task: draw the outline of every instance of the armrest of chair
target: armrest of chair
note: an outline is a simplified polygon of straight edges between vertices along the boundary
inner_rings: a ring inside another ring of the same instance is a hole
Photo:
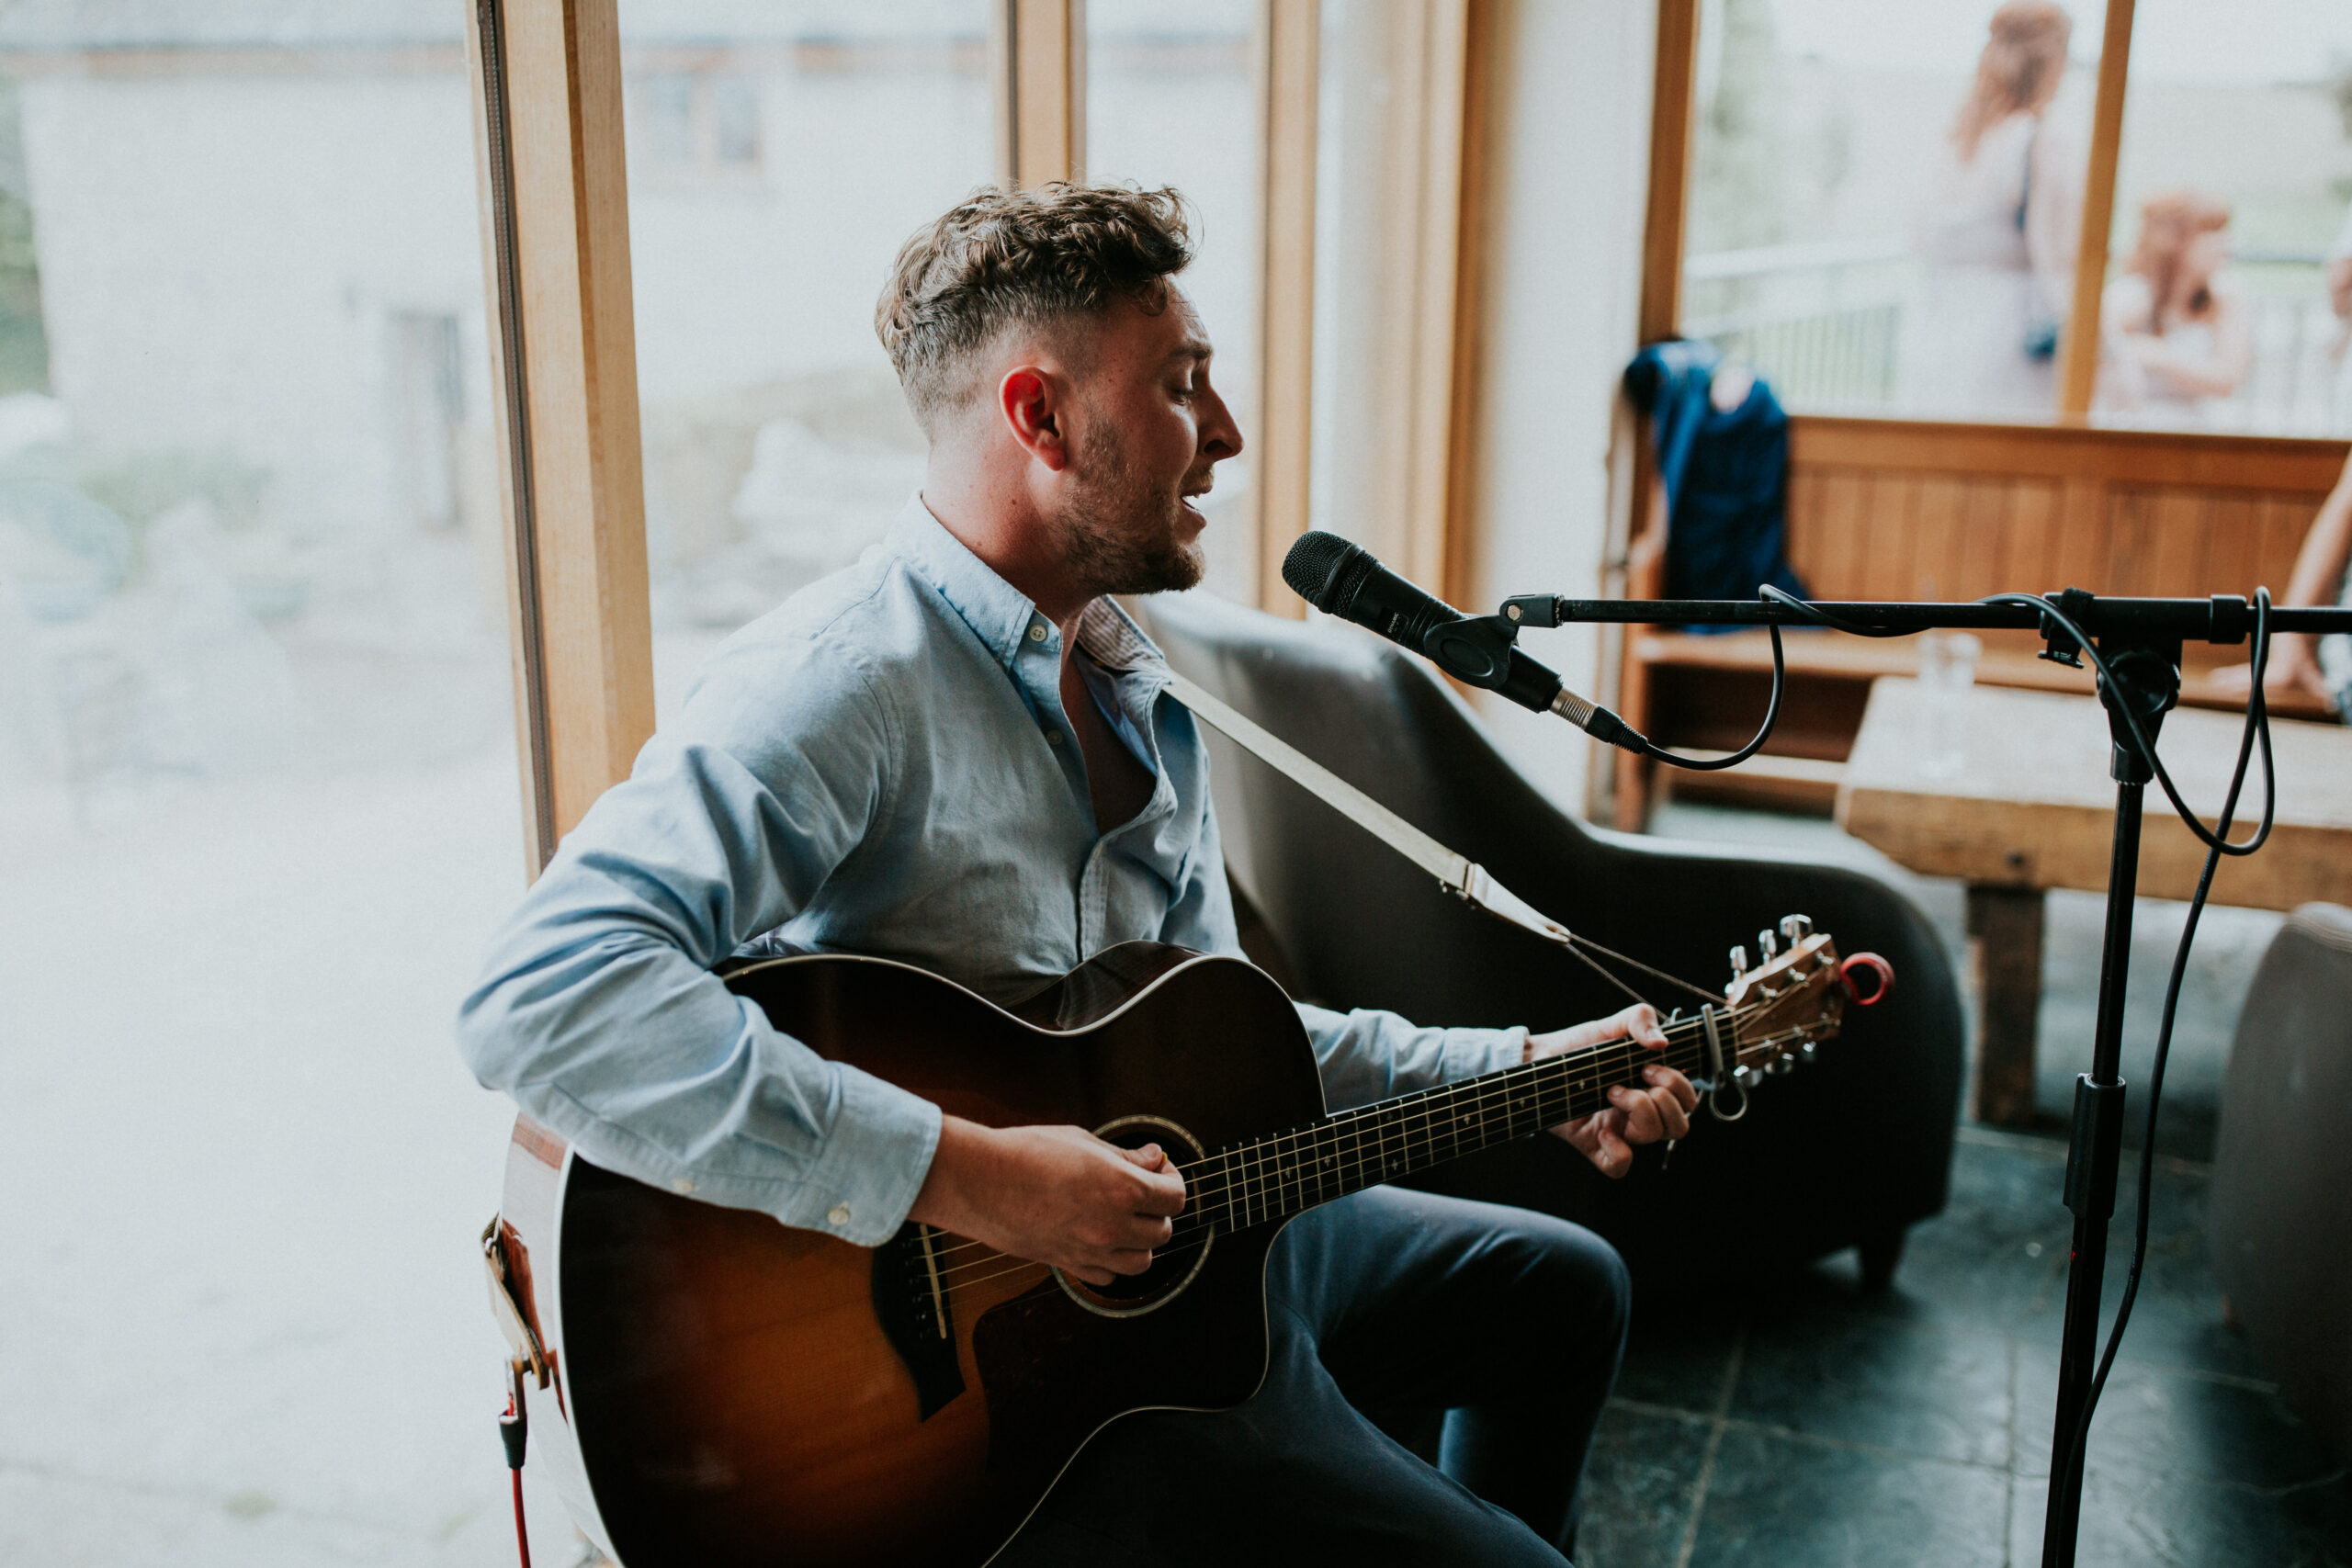
[[[1653,599],[1662,596],[1665,576],[1667,518],[1663,486],[1653,474],[1649,487],[1650,505],[1641,531],[1629,544],[1626,555],[1624,597],[1631,599]]]

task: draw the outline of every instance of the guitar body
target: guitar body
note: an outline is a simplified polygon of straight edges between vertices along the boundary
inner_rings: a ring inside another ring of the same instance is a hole
[[[731,968],[727,983],[807,1045],[985,1125],[1073,1124],[1130,1147],[1156,1141],[1186,1173],[1188,1209],[1146,1273],[1100,1290],[911,1223],[877,1248],[650,1187],[598,1168],[527,1119],[516,1122],[501,1217],[487,1247],[496,1310],[520,1359],[546,1381],[525,1390],[539,1459],[580,1526],[626,1568],[765,1568],[914,1562],[932,1568],[978,1568],[1010,1540],[1083,1445],[1106,1424],[1137,1409],[1228,1409],[1257,1391],[1268,1364],[1265,1259],[1285,1215],[1605,1109],[1609,1090],[1659,1060],[1746,1105],[1747,1086],[1795,1066],[1838,1027],[1845,1001],[1883,998],[1893,970],[1871,953],[1839,961],[1829,937],[1790,916],[1788,952],[1736,976],[1721,1007],[1667,1021],[1658,1055],[1613,1039],[1326,1116],[1317,1066],[1296,1010],[1274,981],[1244,962],[1140,942],[1112,948],[1011,1010],[901,963],[847,956],[778,957]],[[1874,968],[1877,989],[1859,997],[1847,974]],[[1193,1506],[1143,1490],[1136,1508]],[[847,1190],[814,1195],[822,1206],[853,1201]]]
[[[1279,1223],[1261,1223],[1161,1257],[1148,1275],[1102,1292],[911,1224],[879,1250],[644,1185],[594,1166],[526,1121],[516,1129],[503,1227],[511,1272],[555,1378],[531,1399],[538,1443],[577,1517],[626,1568],[874,1563],[981,1564],[1003,1546],[1091,1435],[1125,1412],[1155,1407],[1218,1409],[1246,1401],[1263,1379],[1268,1356],[1263,1267]],[[1315,1063],[1295,1010],[1274,982],[1245,963],[1145,942],[1110,950],[1012,1011],[903,964],[852,957],[798,956],[751,964],[729,978],[782,1029],[827,1057],[861,1067],[968,1119],[992,1125],[1078,1124],[1130,1145],[1159,1140],[1179,1163],[1238,1138],[1313,1122],[1325,1112]]]

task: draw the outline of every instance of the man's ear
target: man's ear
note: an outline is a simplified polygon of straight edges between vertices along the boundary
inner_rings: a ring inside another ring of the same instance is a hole
[[[1019,366],[1005,373],[997,390],[998,412],[1015,440],[1042,466],[1057,473],[1068,466],[1067,385],[1057,373],[1034,366]]]

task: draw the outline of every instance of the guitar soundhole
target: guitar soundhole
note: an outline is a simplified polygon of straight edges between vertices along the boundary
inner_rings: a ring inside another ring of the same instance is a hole
[[[1151,1265],[1141,1275],[1114,1277],[1111,1284],[1097,1287],[1056,1269],[1054,1277],[1072,1301],[1092,1313],[1111,1316],[1136,1316],[1158,1309],[1181,1293],[1201,1269],[1214,1243],[1214,1233],[1183,1234],[1184,1218],[1178,1217],[1179,1234],[1170,1247],[1155,1252]],[[1096,1135],[1122,1147],[1136,1148],[1157,1142],[1178,1165],[1204,1160],[1205,1149],[1187,1130],[1170,1121],[1147,1115],[1124,1116],[1095,1129]]]

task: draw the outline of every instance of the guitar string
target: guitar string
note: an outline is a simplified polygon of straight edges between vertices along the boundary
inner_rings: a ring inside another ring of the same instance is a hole
[[[1196,1185],[1187,1191],[1188,1210],[1215,1206],[1237,1190],[1250,1185],[1254,1177],[1233,1169],[1235,1156],[1254,1156],[1261,1166],[1265,1156],[1257,1153],[1263,1145],[1295,1139],[1293,1153],[1320,1148],[1348,1134],[1350,1127],[1375,1106],[1344,1111],[1324,1123],[1226,1147],[1192,1163],[1193,1170],[1216,1162],[1223,1167],[1218,1183]],[[1668,1044],[1664,1050],[1642,1046],[1628,1037],[1599,1043],[1581,1052],[1542,1058],[1527,1066],[1557,1069],[1572,1058],[1597,1070],[1597,1076],[1609,1076],[1645,1060],[1673,1066],[1680,1055],[1674,1047],[1695,1043],[1703,1032],[1703,1021],[1689,1020],[1666,1025]],[[1418,1092],[1423,1101],[1453,1100],[1443,1108],[1449,1120],[1459,1121],[1471,1111],[1485,1111],[1496,1099],[1518,1092],[1524,1079],[1491,1085],[1468,1102],[1454,1100],[1463,1084],[1438,1085]],[[1380,1134],[1380,1153],[1387,1154],[1391,1142],[1436,1134],[1433,1123],[1416,1130],[1409,1125],[1411,1112],[1391,1103],[1385,1111],[1393,1124]],[[1779,998],[1725,1012],[1723,1021],[1738,1024]],[[941,1258],[986,1245],[967,1239],[936,1253]],[[1007,1256],[1000,1250],[989,1249],[992,1257]],[[1506,1067],[1501,1074],[1525,1071]],[[973,1267],[970,1261],[954,1268]]]
[[[1229,1208],[1231,1195],[1264,1190],[1264,1166],[1270,1158],[1279,1166],[1284,1154],[1261,1152],[1267,1145],[1294,1141],[1286,1152],[1295,1156],[1323,1152],[1360,1124],[1369,1130],[1374,1123],[1344,1112],[1324,1124],[1226,1147],[1192,1163],[1192,1170],[1216,1164],[1218,1180],[1188,1185],[1187,1213],[1171,1218],[1183,1222],[1210,1208]],[[1389,1155],[1435,1134],[1434,1125],[1410,1126],[1410,1111],[1392,1107],[1387,1113],[1389,1124],[1377,1130],[1374,1145],[1360,1148],[1354,1163],[1360,1171],[1373,1164],[1376,1156],[1385,1169]],[[1447,1121],[1457,1121],[1475,1111],[1482,1115],[1497,1101],[1522,1092],[1523,1081],[1490,1086],[1471,1100],[1444,1107]],[[1598,1046],[1585,1064],[1597,1068],[1596,1077],[1608,1077],[1611,1068],[1629,1067],[1638,1057],[1622,1048],[1611,1055],[1614,1062],[1603,1065]],[[942,1277],[981,1266],[1009,1255],[989,1247],[987,1256],[942,1269]],[[987,1245],[967,1239],[935,1254],[942,1258]],[[1675,1054],[1639,1047],[1640,1053],[1655,1061]],[[1448,1086],[1422,1091],[1433,1105]],[[1552,1066],[1563,1057],[1542,1058],[1541,1065]],[[1261,1168],[1254,1173],[1245,1168],[1253,1163]]]
[[[1216,1161],[1224,1167],[1216,1185],[1204,1185],[1188,1193],[1187,1213],[1173,1217],[1171,1239],[1216,1224],[1219,1216],[1206,1213],[1213,1208],[1224,1209],[1228,1230],[1245,1228],[1258,1220],[1232,1225],[1233,1195],[1238,1192],[1246,1200],[1253,1196],[1272,1200],[1269,1210],[1277,1202],[1291,1213],[1281,1190],[1296,1187],[1303,1196],[1307,1179],[1301,1156],[1327,1150],[1346,1135],[1369,1107],[1344,1113],[1323,1124],[1227,1147],[1193,1163],[1193,1169]],[[1704,1026],[1694,1021],[1689,1026],[1678,1023],[1668,1030],[1670,1043],[1665,1051],[1641,1046],[1630,1040],[1605,1043],[1576,1055],[1580,1065],[1600,1069],[1600,1077],[1644,1060],[1675,1065],[1675,1043],[1696,1043],[1690,1036]],[[1383,1115],[1388,1124],[1378,1131],[1374,1147],[1359,1147],[1352,1164],[1360,1176],[1376,1161],[1385,1170],[1390,1155],[1400,1150],[1409,1154],[1414,1140],[1433,1144],[1440,1131],[1434,1121],[1425,1120],[1419,1127],[1412,1126],[1410,1112],[1392,1106]],[[1461,1086],[1439,1085],[1419,1093],[1433,1113],[1442,1111],[1451,1122],[1458,1122],[1475,1111],[1482,1117],[1496,1100],[1520,1093],[1526,1079],[1493,1084],[1468,1100],[1439,1105]],[[986,1255],[940,1270],[943,1280],[1010,1256],[1000,1249],[989,1248]],[[1769,1003],[1757,1003],[1725,1015],[1735,1023],[1762,1010]],[[940,1258],[986,1245],[967,1240],[939,1251]],[[1570,1059],[1565,1053],[1530,1065],[1557,1068]],[[1284,1154],[1292,1156],[1294,1175],[1286,1180],[1280,1178]],[[1770,1037],[1749,1043],[1740,1054],[1751,1054],[1768,1043]],[[1241,1156],[1244,1166],[1255,1163],[1258,1170],[1234,1169],[1235,1156]],[[1264,1168],[1271,1158],[1277,1179],[1269,1185]],[[1558,1092],[1557,1089],[1534,1090],[1538,1100]],[[1268,1145],[1286,1145],[1287,1148],[1269,1154],[1262,1152]],[[1531,1134],[1555,1123],[1541,1120]],[[1572,1098],[1568,1114],[1564,1120],[1575,1119]],[[1154,1248],[1156,1255],[1165,1256],[1170,1248]],[[1313,1177],[1319,1190],[1327,1177]],[[1672,1040],[1677,1032],[1685,1036],[1680,1042]],[[1459,1129],[1453,1131],[1458,1146]],[[1572,1084],[1570,1095],[1580,1091]],[[1693,1059],[1689,1066],[1703,1065]]]
[[[956,1290],[978,1285],[1035,1269],[1051,1270],[1051,1266],[1034,1260],[1018,1260],[1010,1267],[973,1279],[959,1280],[950,1284],[944,1282],[945,1275],[1002,1259],[1009,1255],[995,1251],[990,1257],[960,1266],[957,1269],[942,1271],[943,1287],[951,1294]],[[1226,1232],[1220,1233],[1216,1229],[1216,1221],[1213,1217],[1182,1234],[1193,1236],[1204,1227],[1210,1234],[1178,1244],[1171,1235],[1171,1245],[1153,1249],[1155,1262],[1179,1256],[1208,1244],[1219,1234],[1229,1234],[1277,1217],[1270,1213],[1265,1220],[1255,1220],[1240,1225],[1227,1225]],[[1283,1218],[1332,1200],[1318,1199],[1315,1203],[1304,1204],[1297,1210],[1285,1209]]]
[[[1188,1191],[1187,1214],[1173,1217],[1181,1224],[1211,1208],[1230,1209],[1233,1193],[1272,1195],[1275,1189],[1305,1185],[1304,1175],[1266,1185],[1264,1166],[1271,1160],[1279,1168],[1287,1154],[1298,1168],[1300,1156],[1322,1152],[1344,1137],[1364,1135],[1352,1128],[1370,1120],[1364,1113],[1380,1109],[1386,1122],[1373,1148],[1359,1147],[1353,1163],[1359,1174],[1378,1157],[1383,1168],[1401,1145],[1408,1153],[1413,1140],[1433,1141],[1440,1131],[1433,1120],[1414,1127],[1410,1111],[1391,1103],[1386,1108],[1353,1108],[1323,1123],[1226,1147],[1193,1163],[1193,1170],[1214,1162],[1223,1167],[1215,1184],[1200,1184]],[[1669,1045],[1661,1051],[1627,1040],[1602,1043],[1583,1052],[1545,1057],[1526,1066],[1558,1069],[1572,1059],[1605,1077],[1638,1063],[1678,1065],[1683,1055],[1673,1047],[1692,1043],[1704,1025],[1699,1021],[1683,1021],[1668,1027]],[[1458,1098],[1462,1083],[1435,1086],[1418,1094],[1432,1114],[1442,1112],[1449,1122],[1459,1122],[1476,1111],[1482,1118],[1497,1100],[1521,1093],[1527,1080],[1515,1075],[1522,1069],[1502,1069],[1514,1078],[1492,1084],[1466,1101]],[[943,1275],[967,1269],[1009,1255],[990,1247],[987,1256],[942,1269]],[[1779,998],[1770,998],[1725,1014],[1726,1021],[1741,1022]],[[986,1246],[968,1239],[939,1251],[940,1258]],[[1762,1040],[1748,1043],[1741,1054],[1751,1054],[1769,1042]],[[1235,1168],[1237,1156],[1244,1168],[1254,1163],[1259,1169]],[[1537,1089],[1538,1098],[1556,1093],[1557,1089]],[[1572,1101],[1566,1120],[1576,1119]],[[1683,1066],[1705,1065],[1693,1059]]]

